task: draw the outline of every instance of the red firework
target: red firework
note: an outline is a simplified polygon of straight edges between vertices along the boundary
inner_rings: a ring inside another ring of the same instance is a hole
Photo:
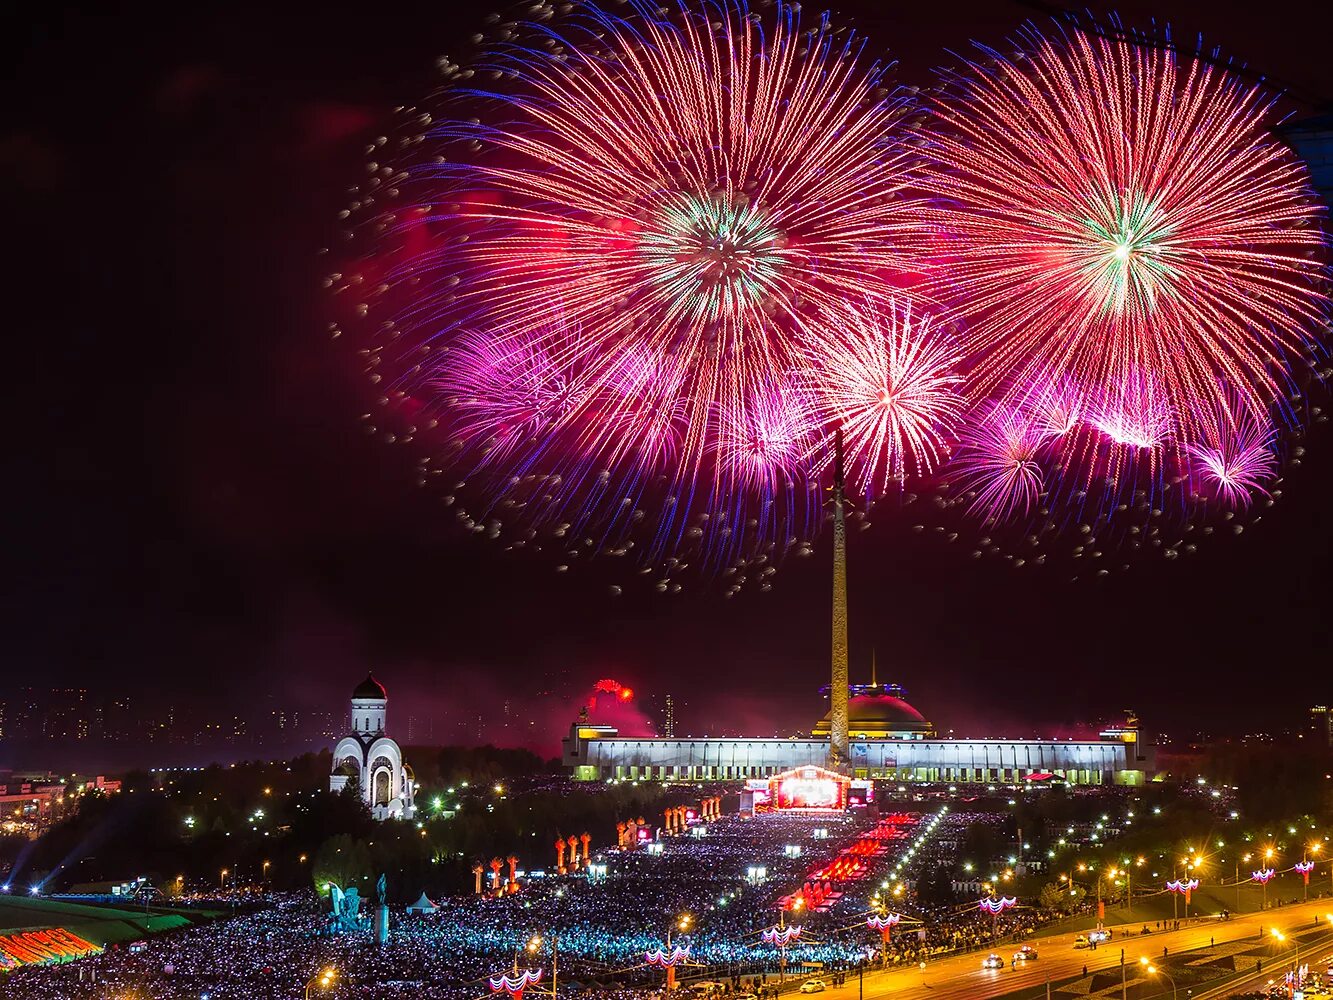
[[[1232,393],[1253,413],[1266,414],[1281,406],[1295,366],[1309,356],[1327,301],[1318,285],[1326,257],[1319,208],[1304,167],[1269,131],[1270,104],[1223,69],[1160,47],[1073,30],[1050,39],[1030,29],[1019,40],[1020,55],[1012,60],[985,48],[986,59],[950,74],[936,108],[929,142],[939,168],[928,184],[940,199],[933,211],[941,229],[939,267],[931,281],[963,328],[972,396],[1027,409],[1035,386],[1068,385],[1078,406],[1061,408],[1065,418],[1097,429],[1113,455],[1083,468],[1084,488],[1094,474],[1116,479],[1143,455],[1156,471],[1164,448],[1179,471],[1213,414]]]

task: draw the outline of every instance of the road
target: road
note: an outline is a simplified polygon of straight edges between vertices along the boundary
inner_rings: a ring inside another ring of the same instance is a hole
[[[1075,933],[1031,938],[1026,941],[1038,951],[1039,958],[1011,971],[1007,962],[1020,946],[1007,942],[994,950],[1007,961],[1004,970],[982,970],[983,951],[934,960],[923,972],[915,967],[865,974],[863,1000],[891,997],[895,1000],[983,1000],[1041,986],[1048,981],[1056,983],[1082,974],[1085,964],[1089,972],[1119,972],[1121,947],[1125,948],[1126,978],[1129,984],[1146,977],[1139,964],[1140,956],[1160,960],[1164,946],[1174,953],[1229,942],[1257,939],[1261,929],[1268,935],[1273,927],[1285,934],[1289,930],[1311,928],[1317,915],[1323,928],[1330,925],[1323,918],[1333,905],[1326,899],[1257,913],[1234,916],[1230,921],[1203,920],[1177,931],[1156,931],[1146,936],[1121,937],[1122,929],[1140,930],[1142,923],[1115,927],[1114,938],[1094,951],[1074,949]],[[858,980],[853,976],[845,987],[826,991],[827,1000],[858,1000]],[[1162,995],[1170,996],[1170,986],[1163,980]]]

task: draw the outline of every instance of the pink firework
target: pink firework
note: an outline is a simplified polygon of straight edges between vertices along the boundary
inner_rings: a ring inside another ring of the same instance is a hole
[[[772,492],[782,480],[790,480],[800,474],[802,457],[811,449],[812,429],[798,392],[788,379],[755,392],[743,407],[722,412],[717,441],[718,464],[725,476],[762,493]]]
[[[1043,473],[1038,458],[1046,437],[1031,417],[1023,411],[997,405],[983,418],[965,428],[959,443],[958,451],[951,466],[953,480],[960,490],[975,494],[967,510],[991,522],[1028,515],[1035,508],[1043,488]]]
[[[843,429],[849,475],[864,494],[887,489],[890,483],[901,484],[909,474],[925,474],[940,464],[962,415],[961,377],[956,373],[961,360],[954,342],[936,331],[928,314],[913,310],[910,300],[890,300],[881,308],[868,298],[860,306],[844,310],[830,321],[830,328],[812,344],[809,368],[811,418],[816,425]],[[829,460],[827,447],[819,446],[817,468],[825,467]]]
[[[486,453],[487,462],[499,462],[552,427],[573,408],[577,393],[573,371],[553,354],[565,331],[558,324],[544,329],[541,337],[532,337],[527,330],[464,334],[458,337],[444,362],[435,368],[426,383],[437,398],[459,445]]]
[[[1104,387],[1091,404],[1087,421],[1113,443],[1128,449],[1141,449],[1149,451],[1162,448],[1172,433],[1172,417],[1167,394],[1150,373],[1134,368],[1113,385]]]
[[[1277,430],[1269,421],[1258,418],[1246,408],[1237,403],[1228,411],[1219,411],[1205,428],[1200,441],[1191,447],[1192,471],[1204,488],[1212,492],[1225,504],[1234,509],[1247,508],[1256,494],[1268,497],[1266,486],[1276,475],[1278,464],[1275,448]]]
[[[1042,382],[1020,395],[1023,408],[1032,415],[1041,434],[1045,437],[1055,438],[1062,437],[1072,431],[1084,417],[1085,405],[1083,394],[1071,379],[1063,378],[1053,382]]]
[[[376,289],[363,306],[382,339],[371,360],[388,397],[436,414],[455,439],[471,442],[496,438],[495,406],[451,403],[487,394],[458,392],[445,373],[468,329],[527,330],[526,345],[573,378],[557,409],[515,405],[515,431],[504,421],[490,467],[499,482],[536,472],[552,484],[547,504],[523,504],[531,521],[572,518],[572,532],[605,538],[620,509],[661,500],[655,556],[665,555],[678,538],[747,525],[771,484],[788,478],[787,434],[767,397],[810,362],[803,345],[819,333],[821,318],[868,293],[887,298],[920,266],[924,197],[916,194],[920,158],[901,127],[913,104],[886,81],[887,65],[864,59],[859,38],[820,18],[806,24],[783,2],[754,12],[741,3],[684,1],[661,8],[629,4],[623,16],[583,3],[539,23],[509,23],[476,70],[445,69],[460,85],[447,90],[437,114],[405,111],[405,133],[384,148],[406,150],[403,164],[385,165],[390,152],[374,149],[373,182],[350,212],[374,241],[373,278],[346,287]],[[788,506],[794,523],[770,521],[750,548],[809,532],[808,491]],[[576,335],[554,346],[544,328],[554,307]],[[902,429],[901,447],[939,448],[934,439]],[[436,366],[424,378],[422,352]]]
[[[1178,461],[1198,436],[1201,420],[1233,392],[1256,412],[1265,412],[1290,386],[1291,366],[1310,354],[1327,300],[1317,285],[1326,260],[1319,208],[1303,164],[1269,133],[1271,104],[1223,69],[1161,47],[1071,30],[1049,39],[1030,29],[1017,42],[1021,54],[1013,59],[983,47],[984,58],[949,75],[929,136],[938,171],[927,184],[940,199],[933,211],[941,233],[933,291],[953,304],[964,331],[973,394],[1026,407],[1026,385],[1071,380],[1099,410],[1090,419],[1110,441],[1138,450],[1168,443]],[[1126,407],[1143,384],[1153,386],[1153,397]]]

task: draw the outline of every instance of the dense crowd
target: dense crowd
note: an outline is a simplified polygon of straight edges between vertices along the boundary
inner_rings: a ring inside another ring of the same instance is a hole
[[[327,907],[311,893],[272,895],[268,906],[191,929],[151,937],[140,951],[121,946],[75,964],[20,969],[5,984],[6,998],[100,998],[124,990],[142,998],[210,997],[216,1000],[298,995],[307,978],[328,966],[338,970],[337,997],[405,997],[476,998],[489,993],[484,978],[513,968],[541,965],[549,982],[552,946],[558,947],[562,998],[593,990],[608,998],[614,991],[660,984],[663,972],[644,965],[644,951],[664,945],[669,931],[691,949],[689,963],[676,970],[682,979],[706,973],[731,985],[778,973],[784,954],[761,940],[761,932],[779,919],[775,901],[835,857],[868,824],[854,817],[805,817],[789,815],[714,821],[705,835],[666,839],[660,852],[607,853],[605,877],[571,876],[532,881],[521,893],[501,898],[466,897],[441,900],[436,913],[410,917],[395,910],[388,945],[374,946],[370,930],[330,934]],[[835,914],[807,915],[812,926],[785,955],[787,968],[820,961],[827,970],[846,968],[865,957],[873,935],[859,925],[853,934],[838,930]],[[539,952],[530,954],[525,946],[536,933],[543,937]],[[762,880],[749,872],[764,867]],[[865,893],[854,893],[864,909]]]
[[[19,970],[5,982],[5,997],[77,1000],[129,992],[146,1000],[191,997],[231,1000],[298,995],[308,978],[329,967],[337,969],[336,997],[413,997],[471,1000],[488,995],[487,977],[517,968],[541,968],[549,985],[553,949],[558,949],[560,996],[568,1000],[593,992],[603,1000],[660,986],[664,973],[644,963],[645,952],[668,943],[689,945],[689,959],[676,970],[681,981],[705,976],[731,990],[770,992],[775,982],[809,972],[836,977],[856,967],[914,963],[948,953],[1023,939],[1046,917],[1031,906],[1010,910],[992,923],[971,897],[951,903],[921,902],[909,891],[897,896],[881,886],[917,885],[927,873],[954,860],[964,830],[1001,820],[992,813],[945,812],[934,826],[915,815],[894,817],[891,836],[868,842],[876,825],[859,816],[772,815],[717,820],[687,836],[669,838],[652,851],[608,852],[596,859],[606,873],[537,879],[509,897],[448,897],[429,915],[392,914],[388,945],[375,947],[370,929],[333,933],[327,904],[312,892],[270,895],[259,905],[248,897],[232,918],[151,937],[139,948],[119,947],[76,963]],[[859,846],[857,879],[834,884],[836,899],[819,912],[779,910],[779,900],[790,899],[853,844]],[[888,943],[864,923],[877,890],[883,893],[881,908],[904,916]],[[762,932],[780,920],[803,929],[785,950],[762,940]]]

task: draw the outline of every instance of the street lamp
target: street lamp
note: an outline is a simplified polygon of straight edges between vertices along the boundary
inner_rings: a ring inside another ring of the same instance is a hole
[[[1241,883],[1239,877],[1239,868],[1242,861],[1247,864],[1252,860],[1252,854],[1247,853],[1240,857],[1236,860],[1236,889],[1237,899],[1236,908],[1239,913],[1241,906],[1241,896],[1240,889]]]
[[[224,867],[220,871],[220,889],[225,888],[225,879],[229,873],[229,869]]]
[[[673,922],[671,926],[669,926],[666,938],[666,945],[669,950],[671,946],[671,938],[673,931],[677,930],[681,933],[687,933],[693,922],[693,918],[691,914],[687,913],[681,913]]]
[[[337,979],[337,971],[334,967],[330,966],[312,975],[305,984],[304,991],[305,1000],[309,1000],[315,987],[325,991],[329,990]]]
[[[1295,953],[1293,962],[1297,975],[1299,975],[1300,964],[1299,958],[1301,947],[1300,940],[1293,935],[1292,942],[1295,949]],[[1285,943],[1287,939],[1285,935],[1276,929],[1273,929],[1271,933],[1273,938],[1280,944]]]
[[[1162,974],[1170,983],[1172,988],[1172,996],[1174,1000],[1178,997],[1177,987],[1173,977],[1164,970],[1157,967],[1149,963],[1147,958],[1140,958],[1140,964],[1144,966],[1146,971],[1150,975]]]
[[[271,861],[267,860],[262,862],[261,875],[261,880],[266,883],[268,879],[268,870],[271,865]]]
[[[558,984],[558,935],[551,934],[552,960],[551,987],[550,995],[552,1000],[556,1000]],[[526,950],[530,954],[539,956],[542,950],[543,940],[540,934],[533,934],[527,943]]]
[[[1269,864],[1276,853],[1271,846],[1265,850],[1264,855],[1265,863],[1271,868],[1272,864]],[[1267,910],[1267,886],[1268,878],[1263,881],[1263,909]]]

